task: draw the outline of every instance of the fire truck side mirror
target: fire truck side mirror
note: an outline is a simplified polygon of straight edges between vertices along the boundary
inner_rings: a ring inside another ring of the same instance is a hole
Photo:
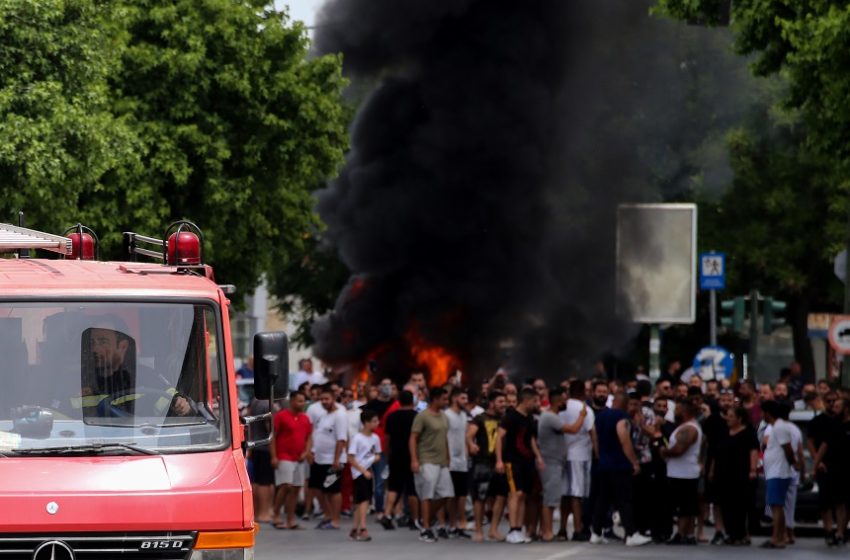
[[[288,340],[285,332],[264,332],[254,335],[254,383],[255,395],[257,399],[265,400],[272,399],[276,400],[286,398],[288,391],[289,378],[288,365]]]

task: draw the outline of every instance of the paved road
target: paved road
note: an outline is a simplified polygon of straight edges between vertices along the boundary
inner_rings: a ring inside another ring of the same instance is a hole
[[[570,558],[631,559],[658,559],[695,560],[715,558],[734,560],[739,558],[776,560],[781,557],[790,558],[847,558],[850,548],[826,549],[821,539],[800,539],[797,544],[783,551],[764,550],[757,547],[745,548],[716,547],[707,545],[695,547],[648,546],[639,548],[627,548],[620,544],[595,545],[566,543],[515,545],[496,543],[475,543],[453,540],[429,544],[418,542],[416,533],[407,530],[385,531],[376,525],[369,525],[374,541],[366,543],[350,542],[347,537],[348,527],[340,531],[278,531],[265,524],[258,537],[256,560],[296,559],[383,560],[455,560],[565,560]],[[756,544],[764,539],[758,538]]]

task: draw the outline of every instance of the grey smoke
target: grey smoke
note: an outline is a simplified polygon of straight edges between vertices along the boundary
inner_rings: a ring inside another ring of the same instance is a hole
[[[360,109],[352,128],[352,148],[340,177],[319,194],[318,210],[328,226],[327,236],[353,274],[333,312],[313,326],[317,355],[332,363],[361,362],[379,347],[389,369],[406,367],[405,333],[415,324],[424,338],[459,355],[467,372],[488,372],[505,361],[521,375],[560,375],[608,350],[620,348],[636,330],[634,324],[615,313],[615,211],[619,202],[656,201],[667,195],[721,187],[729,177],[723,157],[710,167],[700,168],[701,157],[745,108],[744,68],[727,50],[728,40],[714,31],[694,29],[648,17],[649,1],[627,0],[329,0],[320,15],[315,47],[321,52],[342,52],[349,77],[377,84]],[[718,75],[731,92],[703,91]]]

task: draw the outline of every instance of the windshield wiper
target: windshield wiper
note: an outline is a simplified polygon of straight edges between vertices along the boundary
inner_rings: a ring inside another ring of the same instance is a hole
[[[128,450],[138,454],[149,455],[158,455],[155,451],[131,444],[115,442],[117,443],[99,443],[87,444],[76,446],[66,446],[26,449],[15,450],[15,454],[21,455],[50,456],[53,455],[80,455],[99,454],[116,450]]]

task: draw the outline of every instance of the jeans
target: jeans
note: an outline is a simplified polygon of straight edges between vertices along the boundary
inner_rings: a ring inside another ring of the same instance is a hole
[[[583,502],[583,511],[582,518],[584,530],[587,531],[593,526],[594,512],[597,504],[599,493],[602,483],[602,473],[598,465],[598,461],[594,460],[592,464],[591,473],[591,481],[590,494]],[[612,529],[613,523],[611,512],[609,510],[605,512],[605,520],[603,526],[604,530]]]
[[[373,465],[372,470],[375,483],[374,504],[377,512],[384,512],[386,481],[382,475],[387,466],[387,459],[384,453],[382,454],[380,460]]]
[[[619,512],[626,536],[631,536],[636,530],[632,508],[633,492],[633,473],[629,471],[605,471],[599,473],[599,491],[593,513],[593,532],[598,535],[602,533],[607,512],[611,506]]]

